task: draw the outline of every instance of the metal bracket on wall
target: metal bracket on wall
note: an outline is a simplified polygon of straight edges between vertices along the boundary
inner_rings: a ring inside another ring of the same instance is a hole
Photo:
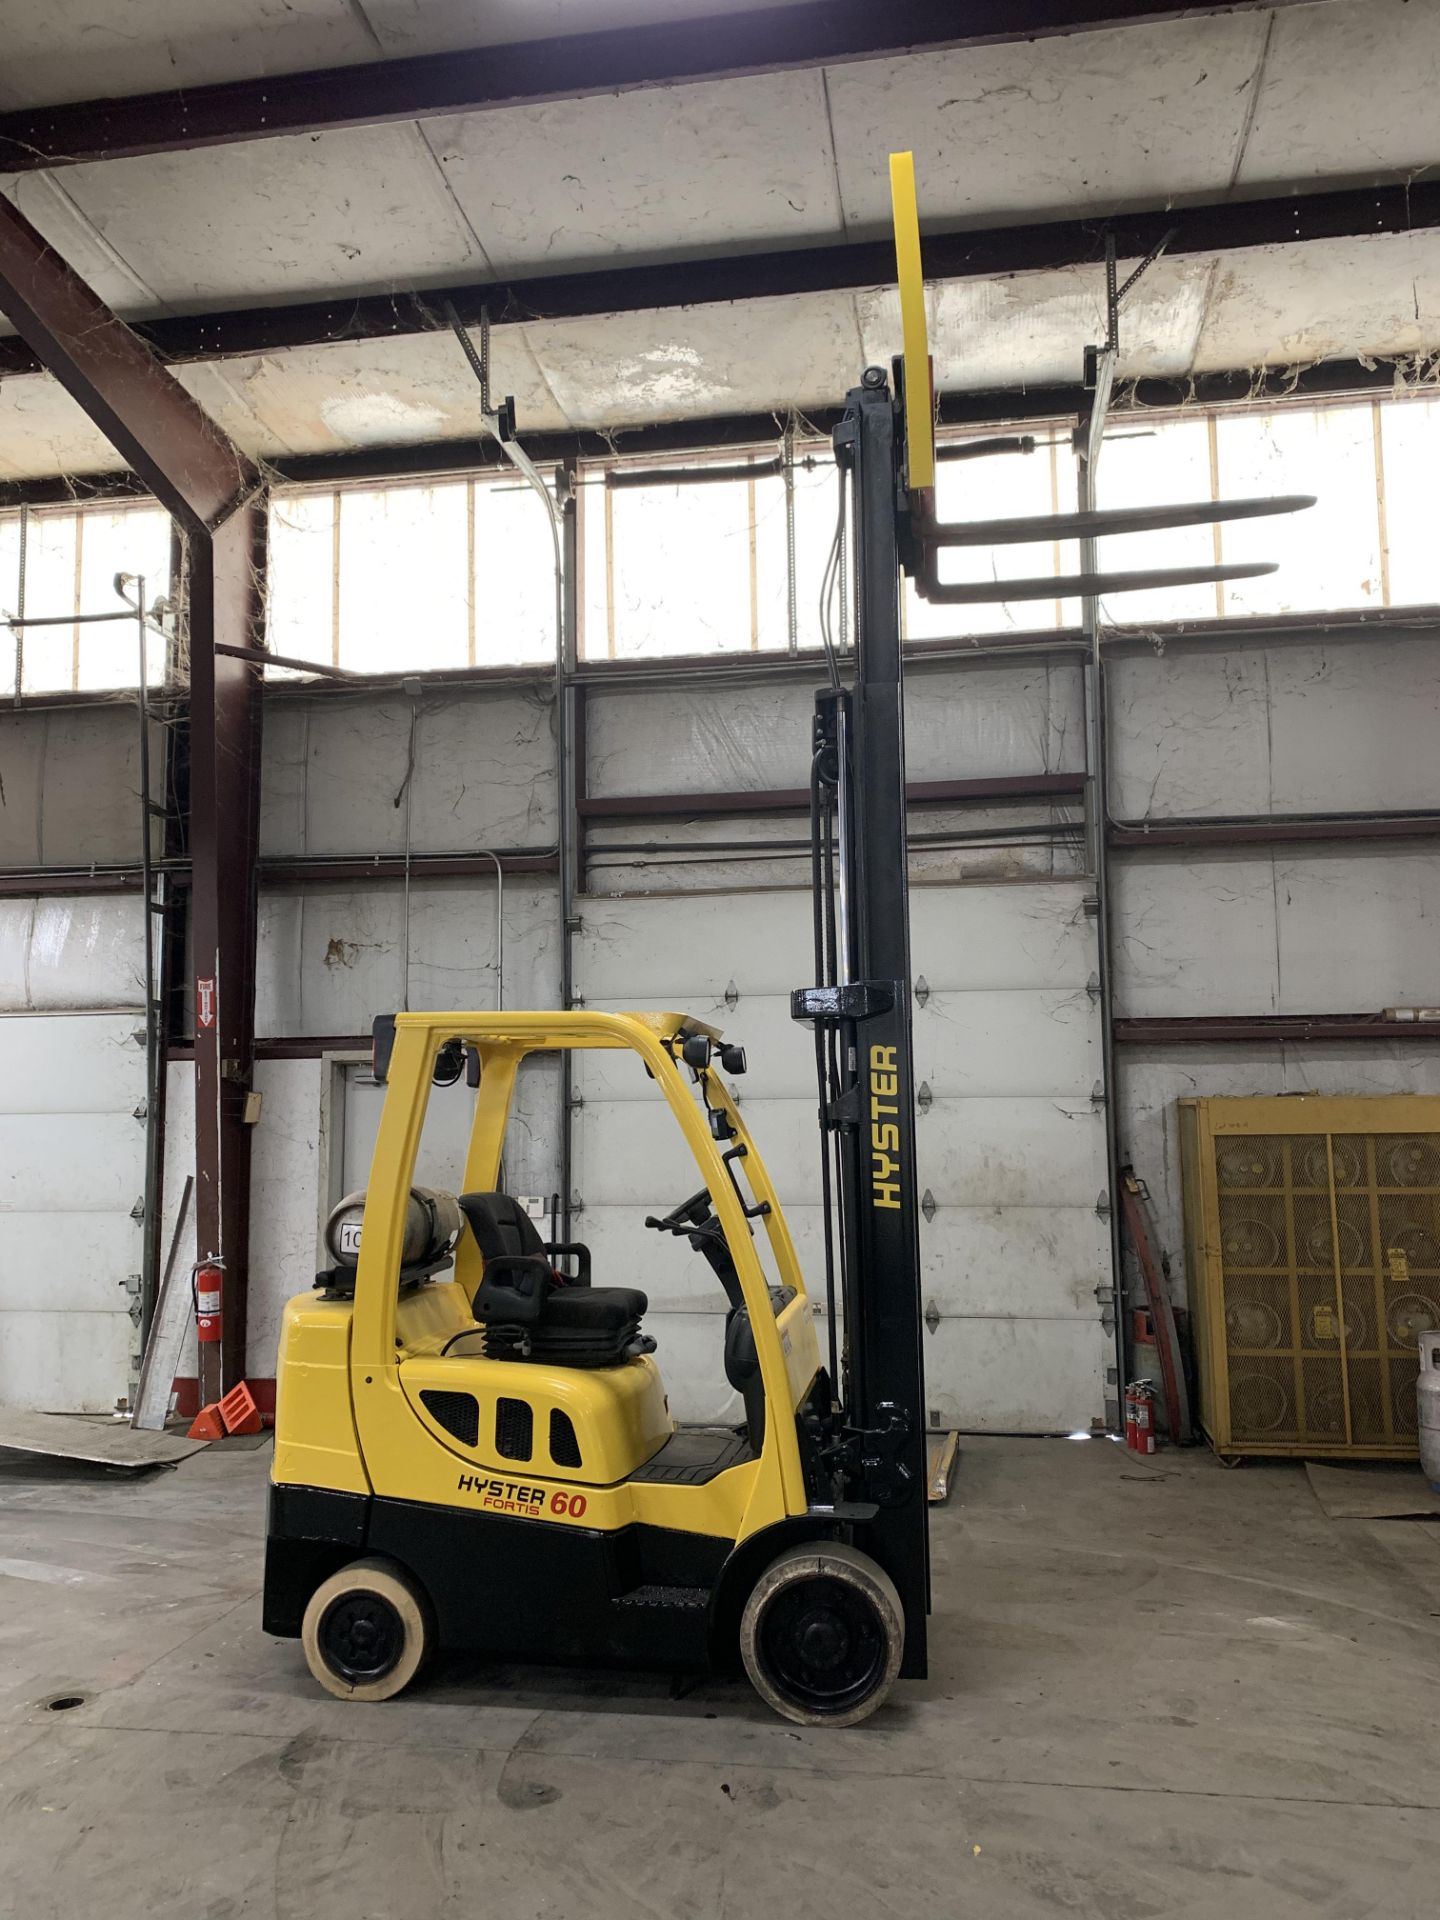
[[[914,995],[917,1002],[922,1007],[926,1005],[930,996],[931,990],[926,977],[922,974],[916,977],[914,985]]]
[[[932,1106],[934,1097],[928,1082],[922,1082],[917,1091],[916,1100],[919,1111],[926,1114]]]
[[[920,1209],[928,1224],[933,1219],[938,1209],[938,1205],[931,1190],[927,1188],[922,1197],[920,1204]]]
[[[935,1334],[940,1323],[941,1315],[936,1302],[932,1299],[927,1304],[924,1314],[924,1321],[930,1333]]]
[[[738,988],[732,977],[727,985],[723,997],[726,1008],[732,1011],[737,1006],[740,996]]]

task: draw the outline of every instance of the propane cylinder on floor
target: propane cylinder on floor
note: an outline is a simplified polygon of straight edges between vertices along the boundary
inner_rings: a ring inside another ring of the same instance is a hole
[[[1417,1384],[1419,1446],[1422,1471],[1433,1489],[1440,1493],[1440,1330],[1431,1329],[1422,1335],[1419,1342],[1420,1368]]]

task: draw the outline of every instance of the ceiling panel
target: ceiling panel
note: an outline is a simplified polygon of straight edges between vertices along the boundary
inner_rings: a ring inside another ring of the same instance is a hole
[[[1328,357],[1399,354],[1440,349],[1440,234],[1426,233],[1309,243],[1289,248],[1259,249],[1220,258],[1208,315],[1197,346],[1196,371],[1311,362]]]
[[[203,0],[22,0],[4,0],[4,59],[0,66],[0,108],[48,104],[203,84],[251,75],[374,58],[375,46],[358,9],[341,0],[226,0],[222,7]]]
[[[0,66],[0,109],[215,83],[260,75],[655,22],[796,3],[800,0],[226,0],[222,7],[213,0],[4,0],[5,61]]]
[[[931,344],[937,386],[950,391],[1050,384],[1079,384],[1085,346],[1105,338],[1104,269],[1075,268],[995,279],[932,284],[927,291]],[[1210,257],[1197,256],[1157,262],[1126,300],[1122,328],[1121,377],[1188,372],[1204,309],[1211,267]],[[886,287],[858,297],[866,361],[887,366],[900,341],[898,295]]]
[[[7,478],[50,477],[63,474],[116,470],[124,464],[110,444],[66,392],[50,377],[34,376],[0,382],[0,474]]]
[[[852,295],[840,294],[767,300],[673,311],[620,315],[571,323],[536,323],[527,329],[535,353],[557,397],[576,426],[615,426],[643,419],[674,419],[732,412],[802,409],[839,400],[860,372],[860,344]]]
[[[363,0],[364,14],[388,58],[432,51],[554,37],[619,27],[666,23],[721,13],[739,13],[779,5],[805,4],[805,0]]]
[[[1322,177],[1377,179],[1440,162],[1440,0],[1366,0],[1362,3],[1278,10],[1260,95],[1238,182],[1242,188],[1300,185]]]
[[[480,429],[478,384],[452,335],[439,333],[292,351],[179,370],[185,385],[246,450],[266,456],[478,436]],[[497,393],[515,395],[521,425],[531,432],[561,430],[569,423],[549,392],[520,330],[504,330],[493,336],[492,373]]]
[[[644,91],[431,121],[427,129],[455,195],[499,274],[554,270],[613,257],[636,260],[839,236],[840,221],[821,74],[808,72]]]
[[[483,258],[451,200],[441,172],[412,124],[241,144],[190,153],[141,157],[65,169],[52,186],[44,175],[24,175],[10,189],[18,205],[62,251],[74,243],[78,212],[161,303],[179,307],[332,291],[372,289],[449,277],[483,277]],[[134,295],[121,306],[135,312]]]
[[[897,148],[914,150],[923,219],[937,226],[1013,214],[1163,204],[1167,196],[1212,197],[1228,187],[1265,38],[1266,14],[1243,13],[836,67],[828,76],[845,215],[852,231],[881,230],[888,222],[888,154]]]
[[[111,310],[127,315],[155,311],[163,306],[146,280],[95,228],[72,199],[62,176],[42,173],[0,177],[0,190],[6,193],[49,242]],[[7,317],[0,313],[0,332],[14,331]]]

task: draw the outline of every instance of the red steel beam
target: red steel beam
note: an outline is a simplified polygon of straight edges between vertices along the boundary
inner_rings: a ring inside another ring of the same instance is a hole
[[[888,284],[895,268],[891,241],[846,241],[640,265],[603,265],[515,280],[268,304],[250,308],[162,316],[133,324],[169,365],[444,330],[450,304],[466,324],[477,324],[486,309],[497,327],[541,319],[575,319],[785,296],[860,290]],[[1440,184],[1419,180],[1393,185],[1339,189],[1126,213],[925,234],[926,276],[933,281],[995,277],[1103,263],[1107,231],[1113,234],[1120,259],[1144,257],[1164,238],[1169,256],[1238,251],[1376,234],[1411,234],[1440,227]],[[22,341],[0,340],[0,373],[33,373],[38,365]]]
[[[802,4],[653,24],[246,79],[175,90],[17,110],[0,116],[0,172],[20,172],[119,157],[190,150],[248,140],[447,115],[995,42],[1039,38],[1179,16],[1265,10],[1277,0],[1216,0],[1183,6],[1152,0],[891,0],[809,0]]]
[[[661,818],[808,812],[811,797],[805,788],[686,794],[665,794],[582,797],[578,807],[583,819]],[[1067,773],[1043,773],[1031,775],[907,783],[907,799],[911,805],[967,804],[990,801],[1007,802],[1083,795],[1084,775]]]
[[[1114,1039],[1120,1044],[1168,1046],[1217,1043],[1294,1041],[1307,1042],[1440,1040],[1440,1021],[1389,1021],[1372,1014],[1327,1014],[1323,1015],[1257,1015],[1165,1017],[1119,1017],[1113,1023]]]
[[[253,987],[261,672],[242,653],[259,639],[258,567],[263,561],[266,519],[260,475],[136,336],[122,324],[9,201],[0,195],[0,307],[30,347],[170,512],[184,534],[187,556],[185,592],[191,667],[189,839],[193,870],[192,924],[196,972],[214,981],[214,1018],[196,1049],[196,1225],[202,1257],[222,1259],[226,1270],[223,1344],[200,1347],[202,1383],[208,1400],[243,1376],[248,1248],[250,1136],[242,1115],[253,1064]],[[217,638],[243,650],[239,657],[214,653]]]
[[[1135,412],[1150,416],[1205,407],[1301,405],[1367,394],[1394,394],[1409,378],[1401,363],[1382,361],[1326,361],[1299,371],[1280,369],[1203,374],[1185,379],[1142,379],[1128,389],[1116,417]],[[783,417],[772,412],[657,422],[605,430],[574,430],[523,435],[525,448],[541,466],[572,458],[606,462],[777,445],[783,430]],[[507,460],[498,443],[458,438],[287,456],[267,462],[270,472],[283,482],[311,486],[444,477],[502,468]],[[980,427],[1023,421],[1072,420],[1089,402],[1079,386],[940,393],[936,411],[941,426]],[[114,471],[74,477],[0,478],[0,508],[60,506],[145,492],[134,474]],[[814,408],[806,413],[806,428],[824,440],[840,417],[838,408]],[[1229,618],[1225,625],[1242,632],[1242,622]],[[5,341],[0,341],[1,373]]]
[[[1108,844],[1115,849],[1138,851],[1184,848],[1263,846],[1354,841],[1421,840],[1440,838],[1440,813],[1405,815],[1392,814],[1319,817],[1275,816],[1225,820],[1159,820],[1151,824],[1111,824],[1107,831]]]

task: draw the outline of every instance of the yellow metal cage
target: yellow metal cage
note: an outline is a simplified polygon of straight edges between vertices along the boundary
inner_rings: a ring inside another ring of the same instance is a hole
[[[1419,1335],[1440,1323],[1440,1099],[1416,1096],[1360,1097],[1189,1098],[1179,1102],[1189,1300],[1194,1329],[1203,1427],[1219,1454],[1414,1458],[1418,1451],[1416,1389]]]

